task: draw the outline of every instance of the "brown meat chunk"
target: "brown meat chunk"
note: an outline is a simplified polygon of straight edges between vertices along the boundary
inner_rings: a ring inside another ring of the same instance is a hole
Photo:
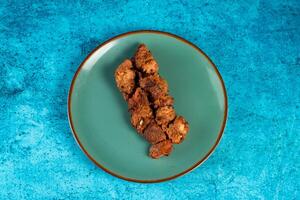
[[[167,127],[167,126],[169,123],[170,122],[176,117],[176,113],[173,107],[171,106],[163,106],[165,107],[161,107],[156,110],[156,117],[155,119],[157,123],[163,127]]]
[[[165,140],[161,142],[153,145],[150,147],[149,154],[151,157],[156,159],[161,157],[163,156],[167,156],[172,152],[173,146],[171,140]]]
[[[123,63],[119,65],[115,72],[115,79],[117,86],[122,93],[125,99],[127,99],[128,94],[132,93],[132,92],[135,87],[135,72],[133,68],[132,63],[129,59],[126,59]]]
[[[173,106],[174,102],[173,96],[172,98],[170,95],[162,95],[157,99],[155,99],[153,103],[154,103],[154,108],[157,108],[165,106]]]
[[[134,128],[135,127],[139,133],[142,133],[147,126],[150,122],[152,120],[153,116],[152,110],[149,104],[149,102],[146,94],[141,88],[137,88],[133,95],[128,101],[129,112],[131,113],[131,122]]]
[[[144,78],[140,79],[139,83],[141,88],[150,93],[151,97],[155,100],[158,99],[163,96],[167,95],[168,91],[168,85],[166,81],[157,74],[149,76],[148,76]]]
[[[137,68],[148,74],[150,74],[157,73],[158,69],[158,65],[156,61],[154,59],[151,53],[146,46],[147,45],[141,44],[138,48],[138,49],[134,57],[135,64]]]
[[[172,124],[170,124],[166,132],[169,138],[174,143],[178,144],[182,142],[189,130],[189,126],[187,121],[181,116],[178,116],[174,121]]]
[[[131,118],[131,123],[134,128],[136,128],[137,132],[142,134],[144,130],[150,122],[152,119],[152,113],[145,109],[142,111],[137,110],[133,112],[132,111]]]
[[[164,140],[166,140],[166,135],[163,131],[157,124],[153,119],[151,122],[144,131],[143,135],[144,137],[149,143],[154,144],[155,144]]]
[[[132,96],[128,101],[128,105],[129,111],[135,110],[142,106],[147,106],[145,105],[149,106],[149,101],[146,93],[145,92],[145,91],[138,87],[134,92]]]

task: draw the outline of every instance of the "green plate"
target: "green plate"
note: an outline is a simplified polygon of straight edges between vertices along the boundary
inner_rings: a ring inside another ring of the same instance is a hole
[[[224,83],[216,67],[208,57],[197,47],[191,43],[173,34],[156,31],[137,31],[123,34],[115,37],[98,46],[81,64],[72,81],[69,93],[68,106],[68,113],[70,125],[75,138],[84,153],[98,166],[110,174],[126,180],[140,182],[159,182],[173,179],[190,171],[205,161],[218,144],[223,133],[227,117],[227,98]],[[132,57],[139,43],[145,43],[151,51],[158,62],[160,75],[168,81],[170,92],[175,100],[175,108],[178,114],[183,115],[189,123],[190,131],[183,143],[174,146],[174,150],[170,156],[152,160],[148,155],[149,144],[130,126],[130,117],[127,111],[127,105],[116,87],[114,79],[114,71],[123,60]]]

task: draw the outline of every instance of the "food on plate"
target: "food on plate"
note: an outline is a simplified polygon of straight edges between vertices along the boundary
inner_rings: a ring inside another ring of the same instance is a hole
[[[127,99],[128,99],[128,97],[133,91],[135,87],[135,78],[136,74],[134,69],[133,68],[132,62],[128,59],[126,59],[117,69],[115,72],[115,79],[117,86],[122,93],[124,98]]]
[[[163,130],[162,129],[156,122],[155,120],[152,120],[144,131],[143,136],[148,142],[152,144],[156,144],[167,139],[167,137]]]
[[[168,85],[166,81],[161,77],[157,74],[153,75],[151,75],[144,78],[140,79],[139,83],[141,88],[142,88],[149,93],[150,97],[153,99],[158,99],[162,96],[164,96],[168,94]]]
[[[182,142],[186,135],[189,130],[189,126],[187,122],[182,116],[179,116],[170,124],[169,125],[166,132],[168,136],[168,137],[173,143],[178,144]]]
[[[142,133],[143,131],[147,126],[153,118],[153,114],[152,110],[150,106],[150,102],[149,102],[146,94],[141,88],[137,88],[131,97],[128,101],[128,105],[129,111],[131,114],[131,121],[132,125],[136,128],[139,133]]]
[[[167,127],[170,122],[174,119],[175,119],[176,115],[174,108],[171,106],[162,106],[164,107],[159,107],[156,111],[156,115],[155,119],[157,123],[163,127]]]
[[[148,49],[145,44],[141,44],[138,48],[133,59],[135,63],[136,68],[141,71],[146,73],[149,74],[157,73],[158,71],[158,65],[151,53]]]
[[[158,143],[151,146],[149,152],[150,157],[155,158],[155,159],[159,158],[163,156],[167,156],[172,152],[173,146],[171,140],[165,140],[163,141]]]
[[[163,156],[167,156],[172,152],[173,144],[179,144],[184,140],[189,130],[189,123],[181,116],[177,116],[174,106],[174,98],[169,93],[169,88],[166,80],[161,77],[158,72],[159,67],[157,62],[145,44],[140,44],[134,56],[131,60],[127,59],[119,65],[115,72],[115,80],[118,88],[128,105],[128,110],[131,115],[131,123],[138,133],[148,141],[151,145],[149,152],[149,156],[155,159],[159,158]]]

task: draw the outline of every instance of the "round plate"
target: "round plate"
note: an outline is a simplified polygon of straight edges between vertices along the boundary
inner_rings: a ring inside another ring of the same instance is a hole
[[[110,174],[126,180],[140,182],[159,182],[169,180],[185,174],[204,162],[213,151],[219,142],[223,132],[227,117],[227,97],[223,81],[216,67],[208,57],[197,47],[191,43],[173,34],[156,31],[137,31],[123,34],[115,37],[98,46],[81,64],[72,81],[69,93],[68,104],[68,113],[70,125],[75,138],[84,153],[98,166]],[[184,116],[190,124],[190,130],[184,142],[178,145],[174,145],[174,150],[170,156],[152,160],[148,155],[149,144],[136,133],[135,129],[131,127],[129,114],[127,110],[127,106],[116,86],[114,79],[114,71],[123,60],[132,57],[139,43],[145,43],[153,54],[159,65],[159,74],[166,79],[169,85],[170,93],[175,99],[175,109],[178,114]]]

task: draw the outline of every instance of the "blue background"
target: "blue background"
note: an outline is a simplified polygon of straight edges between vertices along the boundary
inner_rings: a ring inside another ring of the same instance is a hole
[[[300,167],[300,144],[299,140],[300,132],[300,4],[299,0],[266,1],[262,0],[236,1],[137,1],[48,1],[1,1],[0,6],[0,199],[175,199],[299,199]],[[118,34],[138,29],[154,29],[170,32],[183,37],[199,46],[209,55],[218,67],[227,86],[229,101],[229,115],[227,127],[223,139],[213,155],[200,167],[185,176],[169,182],[157,184],[140,184],[123,181],[104,172],[89,161],[77,146],[69,128],[67,116],[67,96],[70,83],[76,69],[91,50],[104,41]]]

